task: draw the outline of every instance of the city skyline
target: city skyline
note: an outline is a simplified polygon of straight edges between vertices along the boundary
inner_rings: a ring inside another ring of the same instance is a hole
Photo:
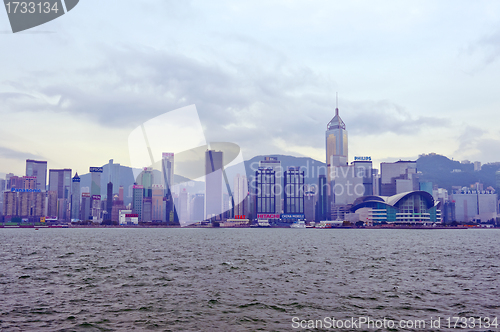
[[[493,1],[467,2],[422,2],[410,5],[387,2],[348,4],[316,1],[312,3],[243,1],[237,4],[226,2],[151,2],[146,5],[124,0],[118,12],[110,3],[98,4],[105,10],[95,13],[92,0],[87,0],[69,15],[24,33],[0,35],[9,51],[0,55],[5,66],[0,84],[0,115],[2,122],[0,153],[0,177],[14,169],[22,169],[25,159],[47,160],[53,169],[70,168],[81,173],[90,165],[102,165],[112,156],[119,164],[128,165],[127,136],[133,128],[160,114],[192,104],[197,104],[207,141],[228,141],[238,144],[246,156],[280,154],[309,157],[322,161],[324,157],[322,134],[318,128],[331,118],[335,105],[335,92],[339,92],[339,108],[350,127],[350,155],[371,155],[375,163],[400,159],[414,160],[420,154],[433,152],[462,160],[489,162],[498,161],[500,133],[492,120],[500,106],[495,89],[499,69],[497,43],[500,29],[499,4]],[[9,31],[7,15],[3,11],[0,15],[0,30]],[[88,22],[90,16],[94,22],[110,22],[105,31]],[[104,17],[106,11],[116,15]]]

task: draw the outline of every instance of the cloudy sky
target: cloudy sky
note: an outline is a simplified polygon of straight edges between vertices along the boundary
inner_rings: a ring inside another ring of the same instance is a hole
[[[349,132],[349,156],[372,156],[375,162],[417,158],[419,154],[434,152],[456,159],[486,162],[500,161],[500,127],[498,123],[500,104],[500,1],[370,1],[216,0],[212,1],[164,0],[81,0],[77,7],[58,19],[25,32],[12,34],[6,12],[0,9],[0,173],[24,174],[26,158],[47,160],[50,168],[69,168],[85,174],[90,166],[101,166],[111,158],[124,165],[130,165],[127,137],[133,129],[156,116],[192,104],[196,104],[207,141],[237,143],[242,149],[245,159],[261,154],[281,153],[324,160],[324,131],[335,110],[335,93],[339,92],[339,110]]]

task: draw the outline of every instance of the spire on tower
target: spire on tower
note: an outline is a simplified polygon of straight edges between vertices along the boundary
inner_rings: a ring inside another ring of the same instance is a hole
[[[335,115],[333,119],[329,122],[327,126],[327,130],[336,129],[346,129],[345,123],[342,120],[339,115],[338,102],[338,91],[336,94],[336,104]]]

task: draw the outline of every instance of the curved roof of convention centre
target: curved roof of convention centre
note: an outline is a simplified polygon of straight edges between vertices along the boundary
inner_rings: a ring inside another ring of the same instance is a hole
[[[433,196],[429,193],[425,191],[411,191],[397,194],[392,196],[379,196],[373,195],[360,197],[355,200],[351,209],[352,212],[358,209],[366,206],[370,203],[382,203],[393,207],[400,201],[404,198],[413,195],[420,195],[424,198],[427,203],[428,208],[432,207],[438,204],[440,202],[438,201],[435,202]]]

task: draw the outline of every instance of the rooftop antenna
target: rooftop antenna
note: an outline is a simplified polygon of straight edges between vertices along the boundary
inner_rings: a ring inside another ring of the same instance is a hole
[[[339,112],[338,107],[338,92],[336,92],[336,114],[337,116]]]

